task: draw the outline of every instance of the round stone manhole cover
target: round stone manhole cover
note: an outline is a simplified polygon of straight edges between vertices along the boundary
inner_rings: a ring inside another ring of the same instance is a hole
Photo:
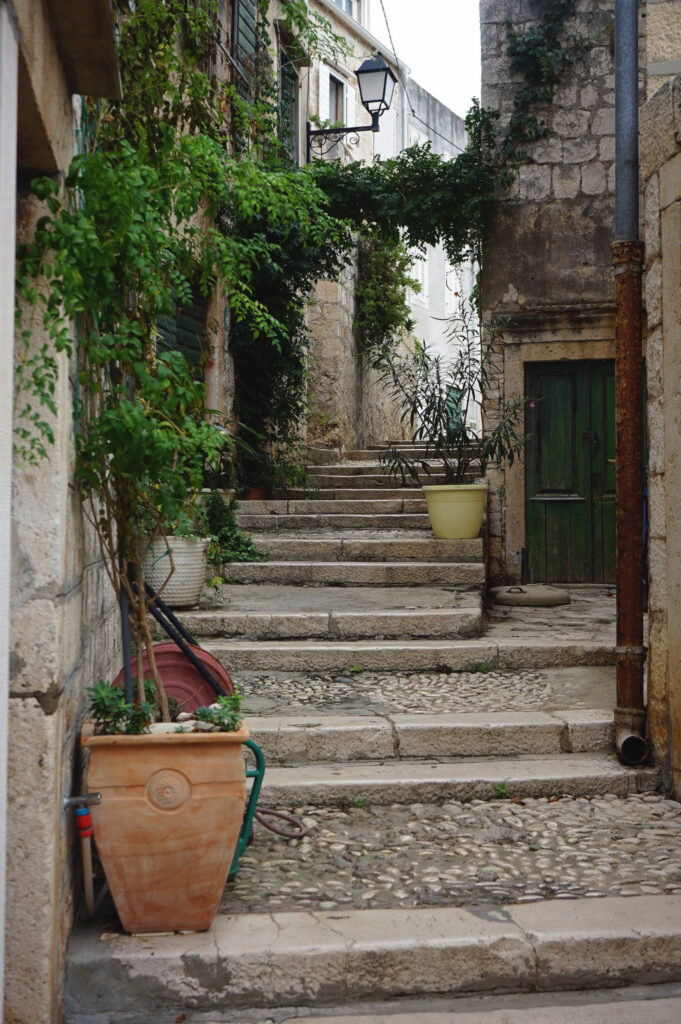
[[[547,585],[539,584],[525,584],[513,586],[496,588],[491,591],[495,603],[506,606],[545,607],[554,607],[571,603],[571,598],[568,591]]]

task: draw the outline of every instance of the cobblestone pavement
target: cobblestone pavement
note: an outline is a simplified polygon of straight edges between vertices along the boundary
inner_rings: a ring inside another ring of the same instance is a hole
[[[228,884],[221,908],[224,913],[257,912],[273,910],[427,906],[449,904],[529,902],[543,899],[681,893],[681,806],[657,794],[626,797],[526,799],[522,800],[380,807],[297,808],[310,832],[304,840],[284,842],[256,825],[255,841],[243,858],[236,881]]]
[[[514,672],[488,671],[397,675],[393,673],[362,672],[357,674],[308,676],[303,673],[235,674],[235,681],[244,688],[246,713],[266,714],[304,709],[341,713],[367,713],[378,711],[393,713],[477,712],[507,710],[548,710],[552,708],[612,707],[614,699],[614,668],[603,667]]]
[[[549,637],[556,641],[615,643],[616,607],[614,586],[582,587],[571,586],[564,588],[569,591],[571,599],[569,604],[552,608],[529,608],[501,606],[491,602],[487,610],[489,619],[483,636],[499,641],[506,639],[527,639],[528,643]]]

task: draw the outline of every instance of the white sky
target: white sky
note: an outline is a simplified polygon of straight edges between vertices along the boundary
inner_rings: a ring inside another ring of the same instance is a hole
[[[471,97],[480,95],[480,67],[479,0],[383,0],[399,60],[411,68],[412,76],[418,83],[460,116],[464,116],[470,105]],[[380,0],[370,0],[370,31],[380,40],[390,45]]]

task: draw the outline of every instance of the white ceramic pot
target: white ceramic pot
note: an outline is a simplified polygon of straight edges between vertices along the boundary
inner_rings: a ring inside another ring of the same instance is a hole
[[[475,538],[479,535],[482,524],[488,485],[487,481],[474,484],[427,485],[423,489],[426,497],[432,529],[437,539],[466,539]]]
[[[147,583],[157,592],[163,587],[160,597],[168,606],[180,608],[190,608],[198,605],[206,581],[207,569],[206,551],[209,540],[202,538],[168,537],[167,542],[157,541],[151,547],[144,561],[144,570]],[[174,571],[164,588],[170,570],[170,558],[167,552],[169,547],[172,552]]]

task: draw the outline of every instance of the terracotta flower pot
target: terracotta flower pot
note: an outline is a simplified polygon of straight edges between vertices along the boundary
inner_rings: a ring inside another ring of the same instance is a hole
[[[93,736],[84,728],[82,743],[90,752],[87,780],[89,792],[101,792],[102,803],[91,808],[95,842],[123,928],[132,933],[167,931],[203,931],[210,927],[221,898],[241,827],[245,802],[245,767],[241,744],[250,737],[246,724],[235,733],[157,734],[137,736]]]

